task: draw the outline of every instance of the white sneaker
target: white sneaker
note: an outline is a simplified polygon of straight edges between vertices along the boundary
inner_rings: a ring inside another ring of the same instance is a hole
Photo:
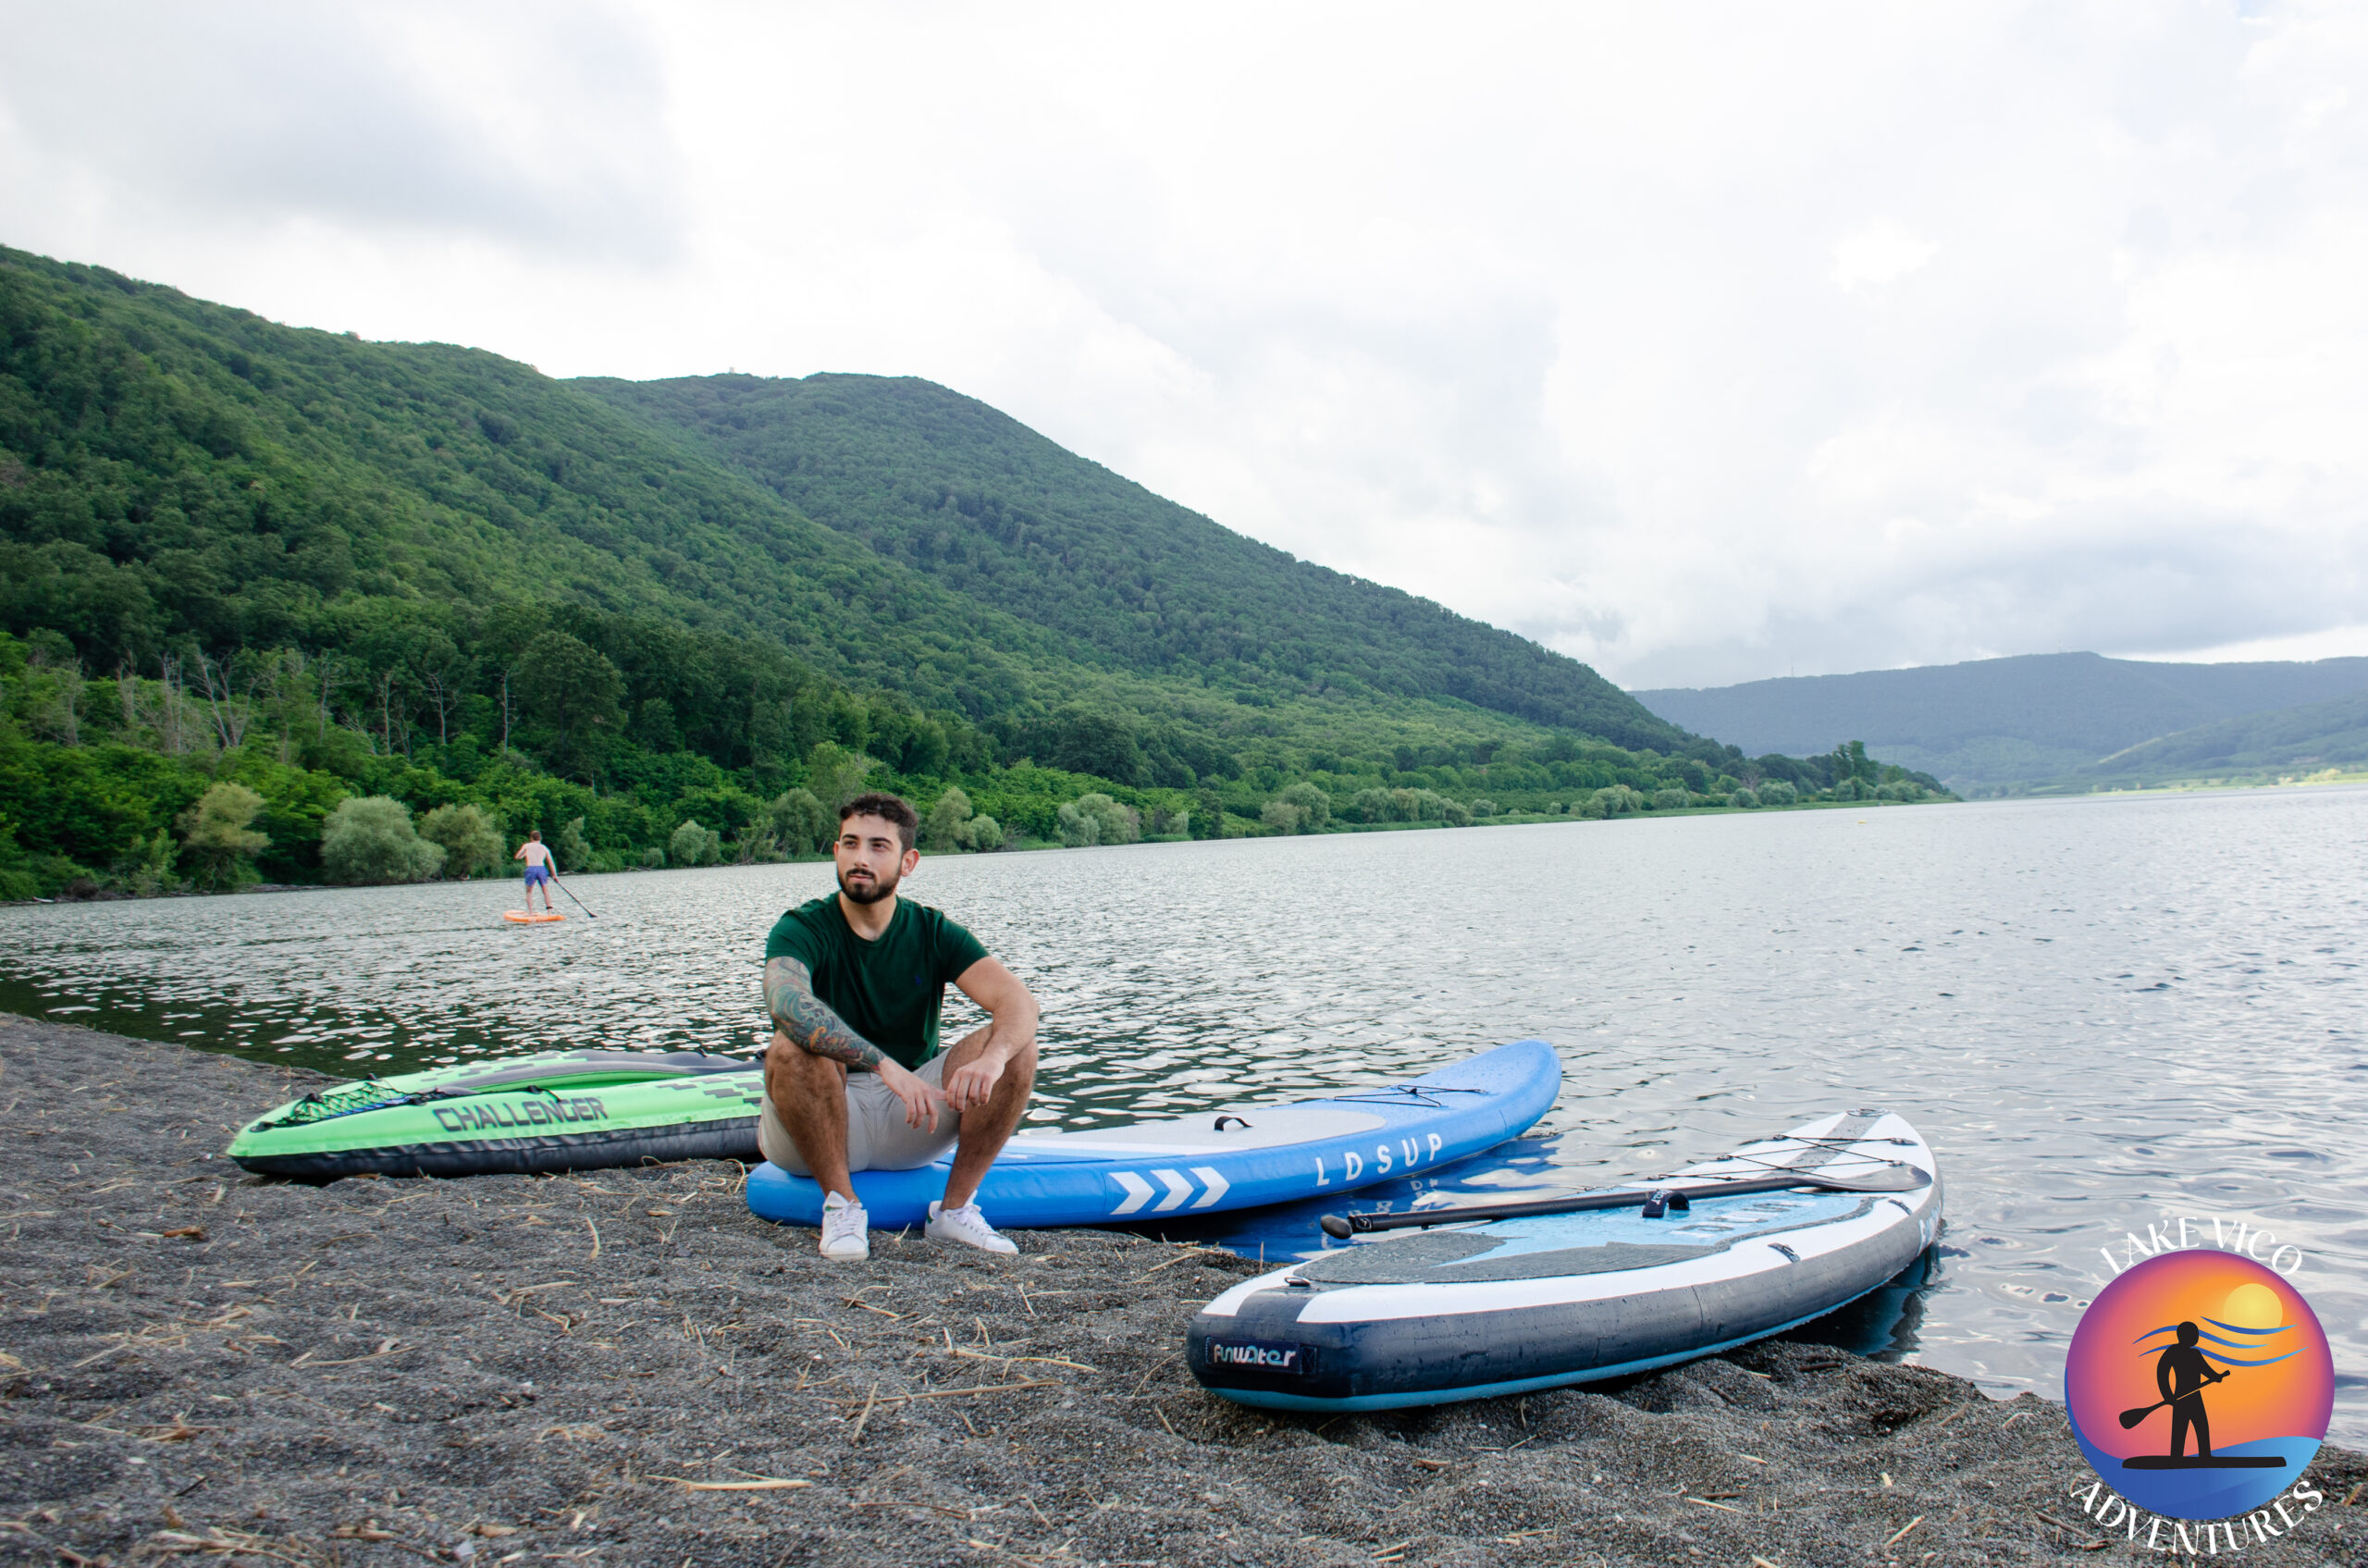
[[[825,1196],[820,1229],[820,1253],[824,1257],[838,1261],[863,1261],[869,1257],[867,1212],[861,1204],[832,1191]]]
[[[1017,1245],[999,1234],[985,1218],[976,1202],[957,1208],[944,1209],[941,1202],[931,1202],[925,1233],[931,1240],[954,1241],[991,1253],[1008,1255],[1018,1253]]]

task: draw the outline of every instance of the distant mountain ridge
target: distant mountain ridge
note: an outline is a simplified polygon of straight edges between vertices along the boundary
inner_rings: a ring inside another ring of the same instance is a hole
[[[2086,652],[2016,657],[1902,670],[1763,680],[1721,688],[1664,688],[1633,693],[1650,710],[1680,727],[1718,735],[1749,752],[1812,753],[1846,738],[1863,739],[1870,750],[1963,788],[2050,779],[2090,770],[2135,747],[2188,732],[2368,692],[2368,658],[2331,659],[2313,662],[2169,663],[2111,659]],[[2278,744],[2308,750],[2306,737],[2289,734]],[[2235,732],[2202,745],[2238,745]]]
[[[2333,768],[2353,772],[2368,765],[2368,691],[2346,697],[2222,721],[2148,741],[2097,762],[2080,772],[2103,782],[2141,784],[2175,779],[2241,778],[2274,773],[2315,772]]]

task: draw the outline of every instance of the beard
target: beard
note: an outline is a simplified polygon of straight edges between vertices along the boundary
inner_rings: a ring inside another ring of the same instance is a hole
[[[876,879],[867,876],[863,881],[851,883],[847,870],[840,870],[836,875],[841,893],[853,903],[868,907],[895,893],[901,878],[894,874]]]

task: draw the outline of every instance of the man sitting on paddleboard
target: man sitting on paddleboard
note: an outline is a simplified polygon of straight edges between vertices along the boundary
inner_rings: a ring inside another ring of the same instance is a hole
[[[538,830],[530,830],[526,840],[513,855],[513,858],[525,861],[524,884],[526,913],[533,914],[535,891],[540,886],[545,912],[554,913],[550,897],[550,883],[555,872],[553,858],[548,847],[542,844]]]
[[[978,1187],[1028,1106],[1037,1064],[1038,1006],[1029,990],[969,932],[937,910],[897,896],[897,884],[918,866],[916,813],[898,796],[868,793],[843,806],[833,852],[840,892],[785,912],[769,935],[762,986],[775,1030],[767,1056],[758,1141],[765,1158],[786,1171],[810,1176],[826,1191],[819,1251],[830,1259],[858,1260],[868,1257],[868,1220],[850,1180],[853,1170],[918,1168],[956,1150],[944,1199],[931,1204],[926,1235],[1004,1254],[1018,1249],[995,1231],[974,1201]],[[991,1021],[940,1054],[938,1031],[944,985],[950,981],[991,1015]]]

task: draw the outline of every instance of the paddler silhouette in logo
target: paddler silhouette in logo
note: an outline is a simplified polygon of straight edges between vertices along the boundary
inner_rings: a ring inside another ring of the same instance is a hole
[[[2239,1253],[2198,1249],[2163,1253],[2127,1269],[2103,1289],[2084,1314],[2066,1356],[2066,1398],[2076,1438],[2096,1473],[2128,1501],[2160,1514],[2192,1520],[2215,1519],[2262,1507],[2304,1473],[2325,1436],[2333,1399],[2333,1361],[2316,1316],[2288,1279]]]
[[[2120,1422],[2126,1430],[2165,1405],[2172,1412],[2169,1460],[2175,1463],[2184,1459],[2190,1426],[2196,1442],[2196,1468],[2213,1462],[2208,1416],[2202,1399],[2203,1387],[2224,1380],[2229,1374],[2214,1371],[2198,1346],[2202,1332],[2196,1322],[2184,1321],[2176,1326],[2176,1342],[2164,1348],[2156,1360],[2155,1379],[2162,1397],[2157,1403],[2124,1413]],[[2124,1460],[2124,1467],[2160,1468],[2149,1454]],[[2263,1467],[2283,1466],[2282,1457],[2266,1454]]]

